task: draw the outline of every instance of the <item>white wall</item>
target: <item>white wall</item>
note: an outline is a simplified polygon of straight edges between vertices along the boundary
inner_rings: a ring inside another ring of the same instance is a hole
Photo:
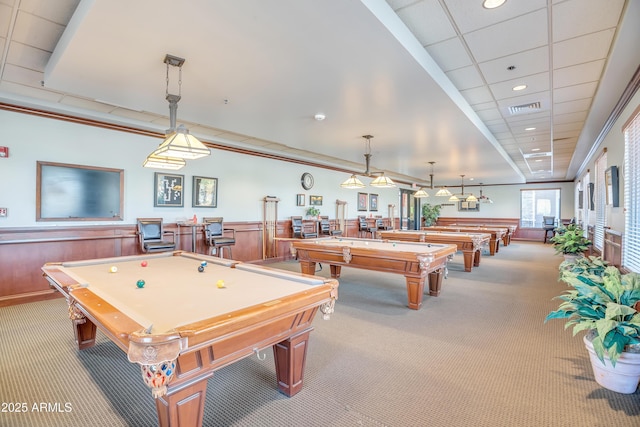
[[[335,218],[335,200],[340,199],[348,202],[348,216],[353,219],[358,213],[356,208],[357,191],[340,188],[339,184],[348,178],[348,174],[279,161],[215,150],[210,157],[186,162],[187,166],[175,173],[184,175],[184,208],[154,207],[154,174],[157,170],[143,168],[142,163],[148,154],[156,148],[161,141],[154,138],[0,110],[0,121],[4,136],[1,145],[10,147],[10,157],[0,160],[0,207],[8,208],[8,216],[0,219],[0,227],[16,227],[99,224],[119,223],[112,221],[36,222],[36,161],[65,163],[121,169],[125,170],[125,199],[122,223],[135,223],[136,217],[161,217],[170,222],[196,216],[223,216],[226,221],[250,221],[262,219],[262,201],[265,196],[275,196],[281,199],[278,205],[278,218],[285,219],[292,215],[304,215],[311,195],[323,196],[323,205],[319,207],[322,214]],[[218,178],[218,208],[191,208],[192,179],[193,175]],[[367,187],[361,191],[379,194],[379,214],[387,217],[387,204],[398,204],[398,190]],[[309,171],[314,177],[315,184],[311,190],[305,191],[300,184],[301,174]],[[306,207],[296,207],[296,194],[305,194]],[[372,179],[362,178],[367,185]]]

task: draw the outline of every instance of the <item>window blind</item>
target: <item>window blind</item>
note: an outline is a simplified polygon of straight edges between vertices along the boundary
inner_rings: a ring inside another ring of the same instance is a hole
[[[595,222],[594,239],[593,245],[602,252],[604,244],[604,228],[606,224],[606,193],[605,172],[607,165],[607,156],[605,151],[596,161],[595,166],[595,216],[596,224]]]
[[[625,232],[622,259],[622,266],[634,272],[640,272],[640,110],[636,110],[635,117],[632,117],[624,129],[625,143],[624,168],[624,195],[625,217]]]

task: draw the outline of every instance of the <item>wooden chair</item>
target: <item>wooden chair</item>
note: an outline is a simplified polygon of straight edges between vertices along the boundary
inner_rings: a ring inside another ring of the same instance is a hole
[[[358,216],[358,225],[359,237],[368,237],[367,233],[368,234],[371,234],[372,239],[374,237],[376,228],[374,227],[370,227],[365,216]]]
[[[301,216],[291,216],[292,232],[293,237],[300,238],[317,238],[318,234],[315,232],[311,233],[309,232],[305,232],[304,227]]]
[[[550,232],[551,237],[553,237],[555,232],[556,227],[555,224],[555,217],[553,216],[543,216],[543,228],[545,233],[544,236],[544,243],[547,243],[547,240]]]
[[[392,228],[389,226],[384,224],[384,222],[382,218],[376,218],[375,222],[376,226],[376,230],[389,230]]]
[[[143,253],[150,253],[170,251],[175,250],[176,244],[175,232],[171,231],[165,231],[163,227],[163,222],[162,218],[137,218],[137,233],[139,241],[140,249]],[[171,241],[167,240],[164,236],[171,236]]]
[[[235,245],[236,241],[235,229],[228,228],[224,228],[223,217],[205,217],[203,220],[204,228],[203,228],[205,244],[210,247],[210,255],[217,255],[221,258],[224,258],[223,249],[227,249],[229,258],[232,258],[232,253],[231,246]],[[225,236],[225,233],[231,233],[232,237]]]
[[[342,235],[342,231],[337,229],[331,229],[331,224],[328,216],[321,216],[320,219],[320,234],[323,235],[334,236],[338,235]]]

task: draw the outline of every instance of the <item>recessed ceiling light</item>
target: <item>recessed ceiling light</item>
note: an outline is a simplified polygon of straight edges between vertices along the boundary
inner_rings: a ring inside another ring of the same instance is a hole
[[[535,162],[542,162],[542,159],[536,159]]]
[[[326,115],[321,113],[319,113],[314,116],[315,120],[320,121],[324,120],[326,117]]]
[[[512,90],[515,91],[519,91],[523,90],[527,88],[527,85],[523,84],[522,85],[518,85],[513,87]]]
[[[483,3],[483,7],[487,9],[491,9],[496,8],[502,5],[507,1],[505,0],[484,0]]]
[[[529,127],[524,129],[526,130],[524,131],[532,131],[536,129],[535,127]]]
[[[534,148],[530,151],[535,151],[533,152],[537,151],[540,151],[540,148]]]

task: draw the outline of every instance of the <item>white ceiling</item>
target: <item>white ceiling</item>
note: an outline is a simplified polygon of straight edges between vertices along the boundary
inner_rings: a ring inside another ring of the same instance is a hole
[[[435,161],[435,185],[458,185],[462,173],[477,183],[496,184],[573,179],[640,62],[640,1],[630,0],[509,0],[499,9],[486,10],[479,0],[197,0],[179,1],[169,0],[0,0],[0,102],[29,106],[161,131],[169,127],[164,56],[169,54],[185,58],[177,119],[203,140],[274,153],[354,171],[364,171],[365,134],[371,134],[372,168],[404,182],[428,183],[431,161]],[[178,93],[178,69],[170,66],[169,93]],[[512,113],[509,108],[536,103],[541,107]],[[524,83],[528,88],[516,93],[511,88]],[[326,114],[325,121],[313,120],[316,113]]]

